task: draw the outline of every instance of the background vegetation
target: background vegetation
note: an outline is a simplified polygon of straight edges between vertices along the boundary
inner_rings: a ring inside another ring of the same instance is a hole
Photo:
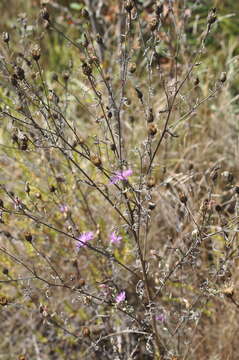
[[[108,359],[210,359],[238,359],[238,312],[239,304],[238,281],[238,212],[239,206],[238,165],[238,49],[239,6],[236,1],[106,1],[2,0],[0,4],[1,15],[0,28],[2,35],[0,51],[0,164],[1,168],[0,185],[0,359],[97,359],[102,356]]]

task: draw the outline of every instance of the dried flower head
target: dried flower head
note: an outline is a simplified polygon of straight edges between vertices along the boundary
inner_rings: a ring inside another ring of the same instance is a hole
[[[89,337],[91,332],[90,333],[90,329],[88,327],[84,327],[82,330],[82,335],[85,337]]]
[[[147,180],[147,187],[150,188],[154,187],[156,184],[156,180],[154,176],[150,176]]]
[[[102,162],[100,158],[96,155],[92,155],[90,159],[91,159],[91,161],[95,166],[100,167],[102,164]]]
[[[6,43],[8,43],[10,41],[10,37],[8,32],[3,32],[2,35],[2,40]]]
[[[33,238],[31,233],[30,232],[26,232],[25,235],[25,240],[31,243],[32,242],[32,238]]]
[[[153,137],[154,136],[157,134],[158,128],[157,130],[157,125],[154,123],[149,123],[148,126],[148,134]]]
[[[186,204],[188,200],[187,196],[183,193],[180,193],[179,196],[180,201],[184,204],[186,205]]]
[[[157,18],[153,18],[153,20],[152,18],[149,24],[149,27],[152,32],[156,30],[158,26],[159,23]]]
[[[136,70],[137,68],[136,63],[130,63],[129,66],[129,72],[133,74]]]
[[[38,44],[36,44],[32,47],[31,52],[31,54],[34,60],[37,61],[40,59],[41,55],[41,49]]]
[[[134,6],[132,1],[131,0],[127,0],[125,3],[124,7],[127,12],[130,13],[132,10]]]
[[[91,76],[92,72],[92,69],[90,65],[88,65],[85,61],[82,65],[82,70],[84,75],[89,76],[87,77]]]
[[[227,73],[226,72],[222,72],[220,76],[220,80],[219,78],[220,82],[224,83],[227,79]]]
[[[40,13],[40,17],[44,20],[50,21],[49,20],[50,18],[49,13],[46,7],[45,6],[41,9]]]

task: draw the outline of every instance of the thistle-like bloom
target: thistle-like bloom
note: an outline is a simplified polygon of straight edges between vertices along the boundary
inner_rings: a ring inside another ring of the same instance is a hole
[[[121,291],[116,297],[115,299],[116,303],[120,303],[124,301],[125,301],[126,297],[126,295],[125,291]]]
[[[115,184],[119,181],[127,180],[128,177],[132,175],[133,172],[132,169],[128,169],[126,170],[120,171],[116,172],[116,173],[110,180],[110,184]]]
[[[60,211],[63,213],[67,213],[68,211],[68,206],[64,204],[60,205]]]
[[[155,319],[158,321],[163,322],[165,322],[166,318],[164,314],[162,313],[157,315],[156,315]]]
[[[77,239],[79,240],[76,246],[76,247],[78,251],[81,247],[85,247],[87,242],[93,239],[94,235],[93,232],[89,231],[91,232],[85,232],[80,235]]]
[[[117,244],[120,243],[121,239],[122,241],[122,236],[118,236],[115,232],[112,232],[110,235],[110,242],[113,243]]]

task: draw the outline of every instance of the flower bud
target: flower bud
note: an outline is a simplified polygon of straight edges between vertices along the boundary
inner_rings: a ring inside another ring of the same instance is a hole
[[[3,32],[2,35],[2,40],[6,43],[8,43],[10,41],[10,37],[8,32]]]
[[[37,61],[40,59],[41,55],[41,50],[40,48],[37,44],[33,46],[31,52],[31,54],[34,60]]]
[[[148,135],[153,136],[155,136],[158,130],[157,129],[157,125],[154,123],[150,123],[148,126]]]

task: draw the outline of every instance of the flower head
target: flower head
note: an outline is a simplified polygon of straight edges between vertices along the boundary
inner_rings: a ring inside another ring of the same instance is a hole
[[[67,205],[63,204],[61,205],[60,206],[60,211],[63,213],[67,213],[68,211],[69,210]]]
[[[121,239],[122,241],[122,236],[118,236],[115,232],[112,232],[110,235],[110,242],[113,243],[117,244],[120,243]]]
[[[157,315],[156,315],[155,319],[158,321],[163,322],[165,322],[166,318],[164,314],[162,313]]]
[[[120,171],[116,172],[116,173],[110,180],[110,184],[115,184],[119,181],[127,180],[128,177],[132,175],[133,172],[132,169],[128,169],[126,170]]]
[[[93,232],[89,231],[91,232],[85,232],[80,235],[77,239],[78,239],[78,242],[76,246],[78,250],[82,247],[85,247],[86,243],[91,240],[92,240],[94,236]]]
[[[126,295],[125,291],[121,291],[116,297],[115,299],[116,303],[120,303],[124,301],[125,301],[126,297]]]

